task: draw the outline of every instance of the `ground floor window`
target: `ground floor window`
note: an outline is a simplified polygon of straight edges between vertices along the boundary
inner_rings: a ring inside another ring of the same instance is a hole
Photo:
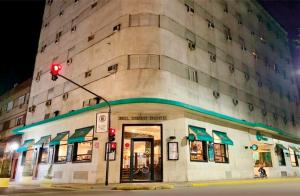
[[[279,166],[286,166],[286,163],[283,149],[281,148],[277,148],[277,154],[278,158]]]
[[[87,128],[83,128],[75,130],[75,132],[68,140],[68,144],[73,143],[73,156],[72,160],[75,162],[87,162],[92,160],[93,143],[93,139],[94,129],[93,127],[85,127]]]
[[[49,145],[52,146],[54,146],[54,163],[63,163],[67,161],[68,144],[69,132],[61,132],[63,133],[58,133],[56,137],[52,140],[51,140]]]
[[[44,147],[40,149],[40,156],[39,163],[47,163],[48,161],[48,149],[50,148],[46,147]]]
[[[24,165],[31,165],[33,160],[34,154],[34,150],[32,149],[25,151],[22,153],[22,160],[21,164]]]
[[[289,148],[290,155],[291,165],[294,167],[300,166],[299,165],[296,153],[294,152],[296,151],[291,148]]]
[[[66,162],[67,158],[67,150],[68,146],[65,142],[65,144],[55,145],[54,163],[61,163]]]
[[[207,161],[207,143],[204,141],[199,141],[195,140],[195,141],[190,142],[190,160],[193,161]]]
[[[92,144],[93,144],[92,140],[90,141],[81,142],[77,143],[74,143],[74,154],[73,161],[91,161],[92,159]]]
[[[260,166],[267,167],[272,167],[272,160],[271,153],[270,151],[267,151],[263,152],[253,152],[253,158],[255,162],[255,167],[262,167]]]
[[[220,163],[228,163],[229,161],[228,150],[228,146],[225,144],[214,143],[214,158],[215,162]]]
[[[49,144],[51,137],[50,135],[42,137],[41,138],[35,145],[36,149],[37,147],[38,153],[38,163],[48,163],[49,146]]]

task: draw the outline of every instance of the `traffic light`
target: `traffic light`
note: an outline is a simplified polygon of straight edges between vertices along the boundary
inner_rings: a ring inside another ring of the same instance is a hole
[[[52,64],[51,67],[50,71],[52,76],[52,80],[55,81],[57,80],[60,70],[61,72],[62,66],[59,64]]]
[[[115,152],[117,147],[117,143],[116,142],[111,142],[110,151],[111,152]]]
[[[109,140],[110,142],[115,141],[115,134],[116,130],[113,128],[109,128]]]

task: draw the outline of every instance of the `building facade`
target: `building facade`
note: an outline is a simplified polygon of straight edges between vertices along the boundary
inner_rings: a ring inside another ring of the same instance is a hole
[[[105,178],[105,147],[107,140],[107,132],[102,132],[101,126],[103,113],[108,111],[105,103],[62,78],[52,82],[49,71],[51,63],[59,63],[63,66],[62,74],[109,100],[112,106],[112,127],[116,129],[117,151],[111,154],[109,183],[149,181],[181,181],[252,178],[258,175],[258,167],[264,166],[269,177],[300,176],[300,170],[298,161],[300,136],[299,123],[299,97],[289,50],[286,31],[255,1],[189,0],[73,0],[64,1],[49,0],[46,4],[30,97],[26,122],[26,126],[13,131],[17,134],[22,134],[23,145],[17,151],[22,154],[22,161],[19,162],[17,179],[21,182],[24,177],[40,181],[47,177],[57,183],[103,183]]]
[[[21,142],[21,135],[17,135],[12,133],[13,129],[24,126],[25,124],[27,109],[29,98],[30,87],[31,83],[31,79],[29,79],[17,85],[12,89],[0,96],[0,143],[1,147],[0,148],[0,154],[1,164],[0,169],[1,167],[2,171],[5,166],[9,166],[11,177],[13,180],[15,177],[17,164],[19,155],[15,150],[20,146]]]

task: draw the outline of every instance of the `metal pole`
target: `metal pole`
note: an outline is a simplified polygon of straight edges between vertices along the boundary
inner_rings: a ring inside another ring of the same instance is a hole
[[[88,92],[94,95],[98,98],[102,99],[107,105],[109,110],[108,112],[108,130],[111,127],[111,106],[109,102],[106,99],[87,89],[83,86],[81,85],[60,74],[57,75],[72,83]],[[106,169],[105,184],[107,187],[108,183],[109,167],[109,152],[108,148],[110,144],[109,137],[109,130],[106,131],[108,131],[108,139],[107,137],[108,142],[108,146],[106,148]]]

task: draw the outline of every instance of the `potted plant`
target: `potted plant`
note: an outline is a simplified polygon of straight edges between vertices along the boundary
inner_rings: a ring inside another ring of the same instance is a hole
[[[0,188],[7,188],[10,180],[10,160],[6,159],[4,159],[3,161],[2,159],[0,170]]]

